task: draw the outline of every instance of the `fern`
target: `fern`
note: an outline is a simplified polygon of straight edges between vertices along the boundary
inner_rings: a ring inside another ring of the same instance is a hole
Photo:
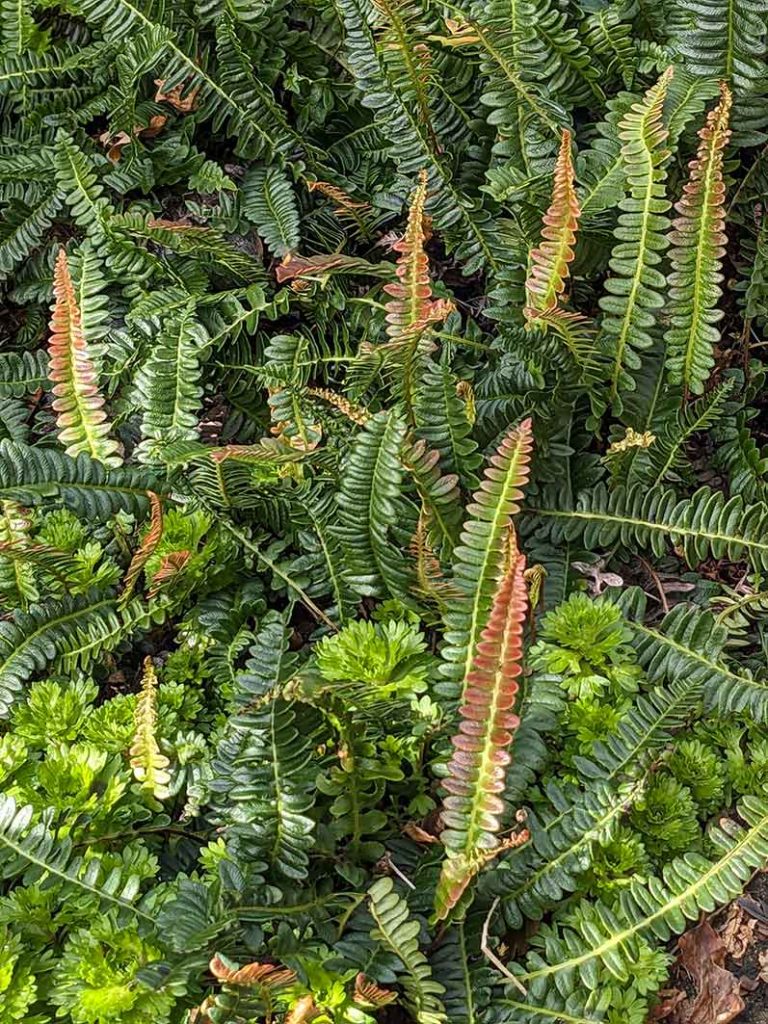
[[[19,200],[6,209],[0,229],[0,280],[6,280],[18,265],[29,258],[32,253],[45,239],[61,207],[62,200],[57,190],[40,198],[34,205],[29,206]]]
[[[407,905],[395,890],[392,878],[382,878],[369,889],[369,895],[371,914],[375,923],[374,937],[380,940],[397,958],[403,966],[404,972],[402,982],[408,1006],[418,1024],[440,1024],[447,1019],[440,998],[444,990],[442,985],[433,980],[430,965],[418,945],[418,923],[409,919]]]
[[[492,457],[473,501],[467,508],[469,515],[454,553],[453,576],[461,597],[452,602],[445,614],[445,642],[441,672],[445,680],[442,689],[453,699],[457,698],[464,681],[469,676],[482,633],[489,616],[504,555],[510,522],[518,510],[523,487],[527,484],[532,443],[531,424],[529,420],[510,431]]]
[[[645,886],[639,881],[633,884],[615,909],[599,902],[591,906],[583,903],[576,907],[571,919],[560,932],[557,928],[548,930],[543,937],[546,943],[546,959],[537,953],[531,954],[527,969],[516,974],[533,1000],[540,1003],[549,985],[556,984],[561,994],[571,994],[577,977],[588,991],[598,983],[597,965],[602,964],[613,978],[626,982],[629,963],[636,954],[639,940],[650,934],[663,940],[685,928],[686,921],[697,918],[700,907],[715,908],[732,898],[768,852],[768,809],[763,799],[749,798],[740,805],[739,812],[748,825],[745,829],[729,819],[710,829],[709,836],[718,858],[710,861],[695,853],[669,863],[664,881],[654,879],[654,884]]]
[[[201,397],[201,390],[199,385],[201,353],[207,341],[207,333],[194,316],[194,304],[190,303],[182,312],[163,321],[160,335],[136,376],[135,383],[136,394],[142,410],[141,432],[144,439],[141,449],[146,461],[156,461],[163,445],[184,440],[194,440],[197,436],[197,412]]]
[[[156,494],[150,491],[147,496],[150,504],[150,525],[134,555],[131,560],[123,582],[123,589],[120,600],[123,605],[130,599],[141,573],[160,542],[163,532],[163,524],[162,503]]]
[[[85,335],[65,252],[63,248],[58,255],[54,275],[55,302],[51,324],[49,377],[54,384],[53,408],[57,413],[60,440],[66,444],[67,455],[74,456],[83,452],[109,466],[121,465],[117,443],[109,438],[111,427],[103,407],[105,402],[99,391],[96,371]]]
[[[156,737],[157,720],[156,695],[157,679],[151,659],[147,658],[144,663],[141,692],[137,700],[135,715],[135,735],[130,750],[130,763],[135,777],[158,801],[167,798],[170,794],[168,786],[170,781],[168,769],[169,761],[161,752]]]
[[[702,486],[691,498],[679,499],[674,491],[661,487],[649,489],[640,483],[630,488],[619,486],[609,493],[601,483],[591,493],[582,495],[573,511],[540,509],[538,514],[555,522],[556,535],[568,538],[582,537],[587,548],[619,542],[630,547],[639,545],[661,556],[670,542],[679,545],[689,565],[695,566],[708,557],[737,559],[746,555],[758,570],[768,566],[768,546],[763,540],[768,508],[759,504],[746,507],[739,495],[727,500],[722,493]]]
[[[473,875],[495,849],[504,804],[498,794],[504,790],[504,768],[511,758],[508,749],[520,719],[513,713],[518,689],[517,678],[522,670],[522,630],[527,611],[527,592],[525,578],[525,558],[517,553],[514,537],[510,536],[507,568],[498,585],[488,620],[476,649],[472,667],[465,680],[459,732],[453,739],[454,750],[443,785],[449,794],[443,801],[442,818],[445,828],[441,837],[448,853],[436,891],[436,918],[441,920],[457,902]]]
[[[668,134],[661,121],[663,102],[674,71],[670,67],[645,95],[642,102],[634,105],[623,118],[619,128],[619,136],[623,143],[621,152],[629,185],[629,196],[619,203],[622,213],[615,233],[619,243],[613,250],[610,266],[613,274],[605,283],[607,294],[599,302],[604,313],[602,331],[612,364],[610,397],[616,412],[621,412],[621,393],[636,388],[630,371],[639,369],[642,364],[636,350],[642,351],[651,347],[655,313],[663,304],[661,292],[665,285],[664,277],[657,268],[666,245],[664,234],[667,226],[666,211],[670,208],[664,192],[664,166],[669,152],[662,146]]]
[[[304,710],[273,693],[289,676],[294,659],[289,655],[285,627],[278,617],[264,622],[250,651],[250,658],[244,671],[238,675],[235,697],[236,708],[224,732],[214,760],[212,787],[221,803],[221,815],[229,841],[246,857],[265,857],[282,877],[299,880],[307,876],[308,851],[313,845],[314,822],[310,816],[314,797],[314,774],[311,719]]]
[[[102,651],[108,651],[122,641],[124,636],[141,624],[150,621],[146,610],[132,604],[119,614],[114,598],[107,594],[93,592],[81,598],[65,598],[61,601],[32,606],[28,612],[18,612],[12,621],[0,623],[0,714],[5,717],[23,689],[24,683],[57,659],[66,659],[73,664],[87,664]]]
[[[722,318],[722,312],[714,308],[722,292],[719,283],[722,279],[720,268],[725,249],[724,219],[725,189],[722,171],[723,152],[731,135],[727,127],[732,100],[727,86],[723,85],[720,103],[708,116],[707,125],[699,131],[700,144],[696,159],[690,163],[690,177],[684,188],[684,194],[676,206],[679,217],[674,220],[669,239],[672,246],[669,257],[673,270],[669,278],[671,307],[670,312],[671,326],[665,337],[667,348],[667,367],[671,384],[682,384],[686,392],[701,395],[714,363],[712,350],[719,340],[719,331],[712,325]]]
[[[0,398],[18,398],[36,390],[41,387],[45,388],[49,382],[48,371],[48,361],[46,353],[39,351],[34,352],[10,352],[0,354]]]
[[[43,821],[33,823],[33,810],[31,806],[18,807],[12,797],[2,793],[0,797],[0,871],[5,879],[23,876],[29,882],[48,880],[63,884],[69,889],[86,893],[105,908],[116,909],[125,916],[139,919],[151,924],[154,919],[136,905],[141,879],[127,867],[116,867],[106,873],[98,861],[85,862],[82,855],[74,853],[71,837],[57,837]]]
[[[733,121],[738,145],[759,145],[765,138],[765,129],[768,124],[768,99],[762,78],[761,68],[766,46],[765,5],[759,0],[728,0],[724,3],[703,0],[694,4],[681,0],[676,5],[671,26],[674,47],[695,74],[725,81],[734,94],[735,102]]]
[[[360,596],[378,596],[387,592],[406,601],[409,588],[409,575],[406,560],[392,548],[389,538],[394,527],[400,525],[409,513],[403,511],[402,486],[404,471],[400,458],[400,450],[405,438],[406,426],[402,416],[394,410],[388,413],[383,412],[372,418],[356,439],[342,473],[339,499],[337,534],[345,553],[347,583]]]
[[[242,184],[242,208],[244,215],[253,222],[272,253],[277,256],[283,257],[297,249],[299,244],[299,216],[292,190],[285,173],[279,167],[253,167]]]
[[[527,300],[525,315],[529,321],[535,321],[537,311],[548,312],[556,308],[565,288],[565,282],[569,272],[568,265],[574,259],[574,248],[580,212],[574,186],[574,177],[571,153],[571,133],[563,130],[561,145],[554,172],[552,202],[544,218],[541,245],[531,253],[529,277],[526,284]]]

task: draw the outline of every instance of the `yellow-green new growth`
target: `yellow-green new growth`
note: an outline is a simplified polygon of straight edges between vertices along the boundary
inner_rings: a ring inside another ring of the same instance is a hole
[[[157,739],[157,711],[156,700],[157,678],[151,658],[147,657],[144,662],[144,668],[141,692],[138,697],[135,713],[135,727],[133,743],[130,749],[130,762],[135,778],[141,783],[143,788],[150,790],[155,798],[161,800],[169,796],[170,773],[168,772],[169,760],[161,753]]]

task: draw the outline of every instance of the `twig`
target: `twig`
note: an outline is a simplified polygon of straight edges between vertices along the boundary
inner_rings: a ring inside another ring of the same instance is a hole
[[[481,937],[481,950],[486,957],[505,977],[509,979],[524,996],[527,996],[527,991],[523,985],[515,975],[511,973],[508,969],[496,955],[490,947],[489,942],[489,929],[491,920],[500,901],[500,897],[496,897],[485,919],[482,930]]]
[[[390,855],[387,855],[387,865],[411,890],[415,891],[417,886],[399,869],[392,859]]]
[[[665,614],[669,613],[670,609],[660,578],[648,561],[643,557],[638,555],[637,557],[652,579],[658,592],[663,610]]]

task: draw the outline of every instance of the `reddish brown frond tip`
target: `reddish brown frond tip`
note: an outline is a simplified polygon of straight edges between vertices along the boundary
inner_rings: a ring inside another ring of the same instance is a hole
[[[506,569],[498,584],[489,617],[477,646],[471,669],[466,677],[458,732],[453,738],[454,751],[443,786],[447,794],[443,802],[442,817],[445,827],[441,837],[447,852],[436,896],[436,918],[443,919],[456,904],[472,878],[499,846],[500,817],[506,806],[502,797],[507,767],[511,760],[510,747],[520,720],[514,710],[519,689],[517,680],[522,671],[523,631],[528,605],[524,555],[518,553],[514,537],[511,533]]]
[[[133,556],[125,577],[123,592],[121,596],[121,604],[125,604],[133,592],[140,573],[155,550],[162,536],[163,530],[163,520],[162,503],[156,493],[149,491],[147,495],[149,500],[151,513],[150,526]]]
[[[107,465],[119,465],[118,444],[108,437],[111,428],[104,410],[104,400],[99,390],[97,374],[82,326],[81,312],[78,306],[65,250],[61,248],[57,257],[54,270],[53,287],[55,300],[50,326],[49,353],[50,359],[49,376],[54,385],[52,406],[57,415],[57,424],[60,440],[65,444],[67,454],[73,457],[83,452]]]
[[[534,320],[537,312],[555,309],[565,289],[565,282],[569,273],[569,265],[574,258],[574,249],[580,214],[580,208],[575,189],[573,165],[571,151],[571,134],[567,129],[563,129],[561,144],[554,171],[552,200],[543,220],[540,246],[531,252],[529,273],[526,288],[527,299],[525,312],[526,320]]]

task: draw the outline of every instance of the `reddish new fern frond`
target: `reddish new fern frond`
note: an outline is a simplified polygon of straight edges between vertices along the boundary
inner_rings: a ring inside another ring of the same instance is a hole
[[[427,195],[427,174],[423,169],[419,174],[419,180],[411,202],[405,235],[391,247],[400,254],[396,269],[398,281],[384,285],[384,291],[394,298],[386,303],[387,333],[392,342],[409,342],[420,335],[430,323],[445,319],[453,306],[445,300],[433,299],[429,271],[428,258],[424,248],[425,240],[425,206]]]
[[[543,219],[541,246],[532,251],[530,258],[530,269],[526,286],[526,320],[535,320],[538,312],[551,310],[557,307],[569,273],[569,264],[573,260],[580,210],[574,184],[574,173],[571,152],[571,133],[563,128],[560,150],[555,166],[552,201]]]
[[[380,1009],[396,1000],[396,994],[389,990],[380,986],[375,982],[369,979],[362,973],[358,973],[355,979],[353,1001],[357,1004],[369,1009]]]
[[[358,220],[358,211],[366,211],[372,209],[369,203],[355,200],[342,189],[324,181],[308,182],[307,187],[309,191],[317,191],[334,202],[334,212],[340,219],[347,218]]]
[[[413,591],[419,596],[435,604],[442,610],[448,600],[461,598],[461,593],[453,582],[445,579],[443,570],[430,542],[430,516],[423,504],[413,536],[410,541],[409,550],[414,562],[414,582]]]
[[[528,603],[524,556],[518,552],[511,527],[507,564],[498,584],[487,623],[482,632],[465,686],[458,733],[453,737],[454,753],[448,765],[448,775],[442,784],[448,795],[443,800],[442,817],[445,828],[441,835],[447,855],[436,891],[436,919],[442,920],[456,904],[474,875],[499,847],[500,817],[506,806],[500,794],[504,791],[506,766],[511,762],[510,745],[520,721],[514,710],[519,687],[517,680],[522,670],[522,638]]]
[[[162,503],[157,494],[148,490],[147,495],[149,500],[151,515],[149,528],[132,558],[124,580],[124,585],[120,600],[121,605],[125,605],[131,596],[141,572],[158,545],[163,533],[163,518]]]
[[[81,315],[77,302],[65,250],[61,249],[57,258],[54,271],[54,291],[55,301],[50,327],[49,351],[50,359],[49,376],[54,385],[52,406],[57,415],[59,438],[66,446],[67,455],[75,456],[83,452],[107,465],[114,466],[121,464],[117,443],[108,436],[111,428],[104,410],[104,399],[99,390],[96,369],[82,328]]]
[[[191,556],[191,551],[182,549],[163,556],[160,566],[152,576],[150,588],[147,597],[151,600],[180,573],[186,566]]]
[[[257,988],[274,989],[282,988],[294,983],[296,979],[296,975],[294,971],[283,966],[256,962],[240,967],[233,966],[224,959],[221,955],[217,954],[210,962],[209,969],[215,978],[227,985],[242,986]]]
[[[706,123],[698,133],[700,141],[696,156],[689,164],[689,177],[684,186],[682,196],[675,206],[677,214],[668,237],[672,245],[669,254],[672,272],[669,276],[669,311],[671,325],[665,336],[667,348],[667,367],[671,383],[683,385],[686,393],[703,394],[715,362],[713,349],[720,339],[720,330],[715,326],[725,314],[716,307],[722,293],[722,259],[726,252],[725,215],[725,183],[723,179],[724,150],[730,138],[729,119],[733,99],[727,85],[721,82],[719,104],[708,114]]]
[[[344,396],[328,388],[310,387],[305,390],[308,395],[324,400],[335,408],[358,426],[365,426],[371,415],[363,407],[356,405]]]

